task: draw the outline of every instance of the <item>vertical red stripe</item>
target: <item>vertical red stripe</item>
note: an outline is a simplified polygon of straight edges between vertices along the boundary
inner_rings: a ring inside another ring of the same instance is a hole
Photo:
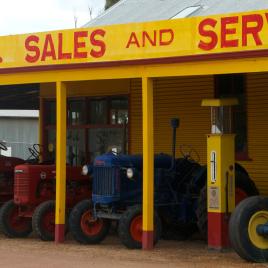
[[[55,224],[55,243],[62,243],[64,242],[65,234],[65,225],[63,224]]]
[[[219,249],[219,250],[230,247],[228,232],[228,228],[229,214],[227,218],[225,213],[220,213],[208,212],[208,247],[212,249]]]
[[[153,249],[154,245],[154,232],[152,231],[143,231],[142,242],[142,249],[145,250],[149,250]]]

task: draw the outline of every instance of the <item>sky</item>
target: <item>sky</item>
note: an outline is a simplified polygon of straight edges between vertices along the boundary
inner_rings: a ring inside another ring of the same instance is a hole
[[[0,0],[0,36],[4,35],[28,33],[74,28],[75,26],[75,16],[77,19],[77,27],[80,27],[102,12],[104,9],[105,0]],[[90,16],[90,9],[92,9],[92,16]]]

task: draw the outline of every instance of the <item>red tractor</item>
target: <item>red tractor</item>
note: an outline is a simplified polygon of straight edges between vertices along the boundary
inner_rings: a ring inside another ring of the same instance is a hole
[[[1,207],[4,203],[13,198],[14,176],[14,167],[21,164],[25,163],[25,160],[19,158],[13,157],[9,157],[1,155],[0,156],[0,205]],[[0,150],[4,151],[8,151],[6,145],[0,142]],[[33,148],[35,149],[29,148],[30,152],[36,150],[36,147]]]
[[[55,206],[56,166],[51,164],[23,164],[15,167],[14,194],[14,198],[3,205],[0,211],[0,227],[3,233],[10,238],[21,237],[27,237],[33,230],[43,241],[50,241],[54,239],[55,217]],[[91,181],[90,176],[81,175],[81,167],[75,167],[67,165],[66,170],[66,209],[67,213],[77,203],[91,195]],[[34,156],[38,156],[36,150]]]

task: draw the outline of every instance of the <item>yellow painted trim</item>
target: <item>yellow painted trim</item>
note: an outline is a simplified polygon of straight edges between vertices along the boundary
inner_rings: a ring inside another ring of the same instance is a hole
[[[219,60],[196,62],[190,62],[170,64],[161,64],[155,65],[114,67],[79,69],[46,71],[40,72],[28,72],[5,74],[0,74],[0,85],[34,83],[40,83],[53,82],[58,80],[67,82],[72,81],[99,80],[133,78],[139,78],[145,76],[154,78],[155,77],[165,77],[186,76],[205,75],[239,73],[268,72],[268,58],[263,57],[261,58],[254,58]]]
[[[225,106],[231,106],[238,105],[238,99],[234,98],[224,98],[220,99],[203,99],[201,105],[202,106],[216,107]]]
[[[66,126],[66,110],[67,94],[66,85],[62,82],[56,82],[56,104],[57,102],[56,113],[57,118],[56,127],[56,212],[56,216],[55,220],[56,224],[65,224],[65,214],[66,180]]]
[[[143,122],[143,231],[153,231],[154,199],[154,144],[153,115],[153,83],[152,79],[143,76],[142,81],[142,100]]]

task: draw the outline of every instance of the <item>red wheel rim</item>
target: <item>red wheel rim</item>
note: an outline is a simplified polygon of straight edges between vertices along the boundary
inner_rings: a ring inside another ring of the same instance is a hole
[[[142,242],[142,215],[140,215],[136,216],[131,222],[130,227],[130,232],[131,236],[133,239],[134,240],[138,242]]]
[[[52,235],[54,235],[55,231],[55,212],[53,211],[46,211],[46,213],[44,213],[42,218],[41,220],[41,224],[42,230],[43,230],[48,233]]]
[[[22,217],[19,216],[19,209],[17,206],[13,206],[15,207],[10,211],[9,218],[9,223],[12,229],[16,231],[17,232],[23,232],[29,229],[29,226],[31,222],[31,220],[30,218]]]
[[[95,219],[92,217],[92,213],[91,211],[87,211],[82,215],[81,220],[81,228],[83,232],[84,233],[88,236],[94,236],[98,235],[101,231],[103,227],[104,224],[102,219]]]
[[[247,193],[243,190],[240,188],[236,188],[235,191],[235,202],[236,206],[238,204],[243,200],[248,197]]]

